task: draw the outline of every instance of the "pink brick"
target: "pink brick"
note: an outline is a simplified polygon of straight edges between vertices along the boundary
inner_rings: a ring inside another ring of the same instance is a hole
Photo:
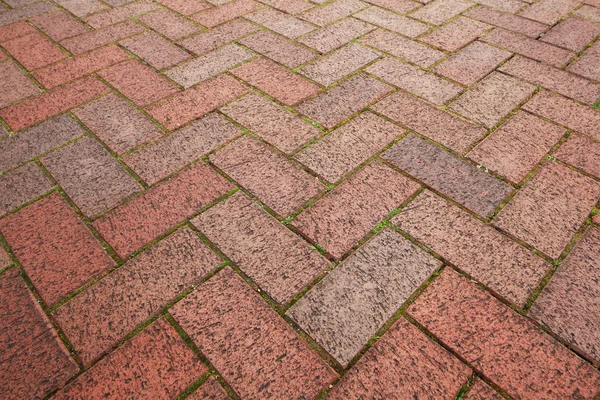
[[[27,97],[39,94],[41,91],[29,77],[12,61],[7,61],[9,62],[0,63],[0,108],[5,107],[17,101]]]
[[[158,9],[160,10],[140,16],[139,20],[149,27],[173,41],[181,39],[201,30],[201,27],[191,21],[165,9]]]
[[[364,21],[403,35],[414,38],[424,33],[430,29],[427,25],[417,21],[394,13],[377,7],[371,7],[354,14],[355,17]]]
[[[405,14],[421,5],[419,3],[408,0],[367,0],[366,2],[401,14]]]
[[[214,50],[219,47],[259,30],[257,26],[242,19],[237,19],[219,26],[178,42],[181,46],[198,55]]]
[[[0,231],[43,299],[49,307],[95,276],[114,266],[114,262],[84,224],[61,196],[56,192],[32,204],[5,218],[0,221]]]
[[[94,222],[94,226],[121,258],[125,259],[133,252],[139,249],[159,236],[164,234],[171,228],[200,210],[232,189],[232,185],[203,162],[199,162],[175,175],[171,180],[162,183],[150,189],[139,196],[118,207]]]
[[[313,398],[337,377],[336,373],[313,352],[303,339],[240,278],[228,267],[201,285],[197,290],[173,307],[170,312],[208,359],[241,397],[250,399],[265,398]]]
[[[571,0],[539,0],[527,8],[522,12],[519,15],[529,19],[538,21],[548,25],[553,25],[571,11],[579,6],[578,2]]]
[[[331,2],[330,2],[321,7],[317,7],[312,10],[305,13],[301,16],[301,18],[314,24],[320,26],[327,25],[335,21],[348,16],[368,6],[360,0],[336,0]]]
[[[94,13],[103,11],[109,9],[106,5],[98,0],[58,0],[57,3],[61,5],[65,9],[70,12],[77,17],[81,18]]]
[[[561,146],[553,156],[564,162],[582,170],[597,177],[600,177],[600,144],[585,137],[573,133]]]
[[[2,46],[22,65],[29,70],[33,70],[61,60],[67,57],[64,53],[50,41],[38,32],[24,36],[2,43]]]
[[[109,351],[136,327],[156,314],[179,295],[218,267],[222,260],[203,243],[201,239],[187,227],[183,228],[148,249],[76,296],[53,312],[54,316],[82,361],[87,367],[103,354]]]
[[[314,5],[306,1],[302,0],[263,0],[263,3],[268,5],[281,11],[294,15],[307,10],[313,7]]]
[[[322,53],[326,53],[342,46],[348,42],[375,29],[375,27],[371,25],[353,18],[347,18],[301,37],[298,41],[308,46],[317,50]]]
[[[513,398],[594,398],[600,387],[600,373],[568,350],[525,317],[518,314],[452,270],[447,268],[408,309],[408,313],[447,346],[468,362],[478,371],[499,386]]]
[[[575,17],[570,17],[554,27],[547,33],[544,36],[541,40],[558,46],[570,49],[577,52],[583,50],[591,42],[600,35],[600,23],[598,23]]]
[[[34,16],[28,20],[39,28],[53,40],[58,41],[88,32],[88,30],[83,23],[73,17],[69,14],[63,11],[56,12]]]
[[[0,193],[0,216],[7,214],[23,204],[33,200],[50,190],[54,186],[40,168],[33,162],[20,167],[0,176],[0,187],[2,190]],[[1,261],[0,268],[7,266]],[[3,261],[4,255],[0,254],[0,257]],[[4,251],[0,249],[0,253]]]
[[[521,10],[525,8],[527,4],[519,0],[481,0],[477,3],[484,5],[501,10],[507,12],[512,13],[516,13]],[[526,2],[531,3],[531,0]]]
[[[306,22],[282,12],[271,8],[266,8],[245,16],[245,18],[288,38],[294,39],[315,29],[314,26]]]
[[[90,25],[93,28],[98,29],[124,21],[137,16],[152,11],[157,8],[157,5],[148,0],[139,0],[127,4],[120,7],[111,9],[105,12],[97,13],[84,19],[86,23]]]
[[[582,7],[577,10],[574,14],[594,21],[599,22],[600,22],[600,9],[593,7],[589,5],[583,5]]]
[[[3,26],[44,13],[54,10],[56,7],[52,3],[46,2],[38,2],[30,5],[9,11],[0,14],[0,26]]]
[[[204,10],[210,8],[210,5],[202,1],[176,0],[162,0],[161,4],[179,13],[187,16]]]
[[[597,42],[585,51],[582,56],[569,66],[567,70],[571,72],[596,81],[600,81],[600,44]]]
[[[455,51],[476,39],[492,27],[485,23],[462,17],[458,18],[426,35],[420,38],[421,40],[432,45],[447,51]]]
[[[466,16],[479,20],[485,23],[501,27],[508,30],[520,33],[535,39],[542,33],[549,29],[547,25],[509,13],[501,12],[485,6],[478,6],[477,8],[470,10],[465,13]]]
[[[295,68],[315,58],[317,54],[307,48],[285,38],[265,30],[262,30],[237,42],[289,68]]]
[[[73,54],[77,55],[106,45],[144,31],[144,27],[132,21],[126,21],[103,29],[97,30],[64,40],[60,44]]]
[[[122,41],[121,40],[120,44],[145,61],[151,66],[159,70],[167,68],[180,63],[190,58],[190,55],[182,49],[153,32],[147,32]]]
[[[233,1],[217,7],[212,8],[194,15],[193,19],[206,27],[212,28],[223,23],[238,17],[256,10],[263,5],[252,0],[233,0]]]
[[[37,33],[35,29],[25,21],[20,21],[12,24],[0,27],[0,43],[4,42],[27,35],[34,33]]]
[[[285,217],[302,206],[309,200],[324,191],[325,187],[316,179],[284,157],[270,148],[265,144],[247,135],[237,140],[210,156],[210,161],[243,187],[247,189],[264,203],[280,215]]]
[[[452,18],[473,6],[473,3],[465,0],[435,0],[420,8],[416,11],[410,14],[411,17],[434,25],[439,25]]]

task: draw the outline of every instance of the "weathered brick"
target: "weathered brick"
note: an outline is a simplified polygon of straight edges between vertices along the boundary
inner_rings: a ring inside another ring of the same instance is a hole
[[[21,21],[8,25],[4,26],[0,28],[0,43],[4,42],[27,35],[32,33],[36,33],[35,29],[25,21]]]
[[[160,9],[160,10],[150,13],[144,15],[138,18],[140,21],[152,29],[158,32],[173,41],[181,39],[201,30],[201,27],[186,19],[166,9]]]
[[[59,41],[88,32],[88,30],[83,23],[73,17],[69,14],[63,11],[56,12],[34,16],[28,20],[39,28],[54,41]]]
[[[113,8],[105,12],[97,13],[84,19],[86,23],[95,29],[99,29],[111,25],[121,22],[139,15],[147,13],[156,9],[158,5],[148,0],[138,0],[116,8]]]
[[[486,6],[479,6],[474,9],[467,11],[464,15],[481,21],[485,23],[501,27],[508,30],[520,33],[535,39],[542,33],[548,29],[547,25],[509,13],[502,12]]]
[[[220,6],[212,8],[194,15],[193,19],[206,27],[212,28],[223,23],[241,16],[256,10],[263,5],[252,0],[234,0]]]
[[[321,7],[317,7],[312,10],[305,13],[301,16],[301,18],[314,24],[320,26],[325,26],[335,21],[348,16],[368,6],[367,4],[359,0],[334,0]]]
[[[0,231],[43,299],[49,306],[54,304],[90,279],[114,266],[114,262],[84,224],[61,196],[56,192],[32,204],[5,218],[0,221]]]
[[[585,51],[575,62],[570,65],[567,70],[593,80],[600,81],[600,43],[597,42]]]
[[[519,15],[529,19],[541,22],[548,25],[553,25],[571,11],[579,6],[578,2],[571,0],[539,0],[527,8],[522,12]]]
[[[361,247],[331,272],[296,303],[287,313],[292,318],[314,339],[345,367],[369,340],[397,310],[442,263],[394,231],[384,230]],[[348,288],[353,288],[349,293]]]
[[[34,70],[66,58],[66,54],[64,53],[49,40],[40,33],[37,32],[24,36],[2,43],[2,46],[22,65],[29,70]]]
[[[272,7],[289,14],[297,14],[301,12],[305,11],[313,7],[313,4],[303,0],[263,0],[262,2]],[[216,0],[219,1],[224,1],[222,0]]]
[[[510,13],[516,13],[521,10],[525,8],[527,4],[519,0],[481,0],[477,3],[484,5],[504,11]],[[532,2],[529,0],[528,3]]]
[[[81,18],[94,13],[102,11],[109,9],[106,5],[98,0],[55,0],[59,5],[76,16]]]
[[[420,4],[409,0],[365,0],[369,3],[395,12],[401,14],[405,14],[414,9],[420,6]]]
[[[5,107],[17,101],[40,93],[40,89],[35,84],[13,61],[0,63],[0,108]]]
[[[235,40],[250,34],[258,30],[257,26],[242,19],[237,19],[207,31],[180,41],[179,44],[195,54],[203,54]]]
[[[202,1],[176,0],[161,0],[161,4],[179,13],[187,16],[204,10],[210,8],[210,5]]]
[[[399,168],[443,194],[448,196],[478,214],[485,217],[493,213],[507,195],[512,191],[512,187],[479,169],[473,164],[466,162],[432,143],[410,133],[408,136],[383,153],[382,157]]]
[[[473,6],[473,3],[465,0],[435,0],[420,8],[416,11],[410,14],[411,17],[434,25],[439,25],[461,13]]]
[[[381,163],[374,161],[355,174],[300,214],[292,223],[297,229],[313,241],[324,247],[330,254],[339,259],[392,211],[397,208],[413,193],[418,189],[419,185]]]
[[[464,398],[466,400],[504,400],[505,398],[499,394],[492,388],[487,384],[479,379],[478,378],[465,395]]]
[[[577,52],[583,50],[591,42],[600,35],[600,23],[595,22],[576,17],[570,17],[554,27],[547,33],[544,36],[541,40],[562,47],[570,49]]]
[[[0,213],[0,217],[22,205],[37,198],[51,189],[53,185],[40,168],[33,162],[0,176]],[[0,265],[1,268],[6,265]]]
[[[25,283],[15,268],[0,275],[0,343],[4,362],[0,363],[0,398],[44,398],[64,385],[79,369],[66,348],[60,340],[55,330]]]
[[[77,55],[106,45],[144,31],[144,27],[132,21],[126,21],[103,29],[97,30],[63,40],[60,44],[73,54]]]
[[[238,41],[241,44],[264,56],[290,68],[295,68],[315,58],[318,55],[305,47],[301,46],[296,43],[285,38],[265,30],[263,30]]]
[[[432,45],[447,51],[455,51],[476,39],[492,27],[485,23],[462,17],[458,17],[449,23],[444,25],[430,33],[422,37],[421,40]]]
[[[367,22],[412,38],[413,38],[429,30],[428,26],[422,23],[394,13],[377,7],[371,7],[367,9],[354,14],[355,17]]]
[[[314,26],[306,22],[282,12],[271,8],[266,8],[245,16],[245,18],[259,24],[264,26],[273,31],[289,38],[294,39],[315,29]]]
[[[323,53],[336,49],[344,45],[348,42],[373,30],[375,27],[362,21],[351,18],[347,18],[301,37],[298,41]]]
[[[552,155],[560,160],[578,168],[597,177],[600,177],[600,144],[585,137],[575,134],[574,134]]]
[[[468,362],[478,371],[502,388],[512,398],[594,398],[600,386],[600,373],[541,330],[527,318],[518,314],[456,272],[446,268],[442,273],[408,309],[409,314],[447,346]]]
[[[583,6],[576,10],[574,14],[580,16],[584,17],[591,20],[598,22],[600,22],[600,9],[593,7],[589,5],[583,5]]]
[[[139,196],[118,207],[94,222],[94,226],[121,258],[125,259],[133,252],[139,249],[198,211],[233,188],[231,184],[203,162],[199,162],[180,172],[171,179],[153,187]]]
[[[0,268],[4,268],[8,266],[12,263],[12,260],[10,256],[7,252],[3,247],[0,247]]]
[[[120,44],[158,70],[164,69],[180,63],[190,58],[189,54],[177,46],[158,35],[153,32],[146,32],[132,38],[121,41]]]
[[[25,19],[54,10],[56,8],[54,4],[47,2],[39,2],[18,9],[14,9],[0,14],[0,27]]]
[[[558,258],[571,239],[580,227],[600,197],[600,184],[557,163],[551,162],[543,167],[510,201],[494,220],[495,225],[519,238],[553,258]]]
[[[230,398],[226,391],[222,387],[215,378],[211,376],[195,391],[185,398],[191,400],[229,400]]]
[[[285,304],[326,269],[330,267],[329,262],[303,240],[281,224],[240,191],[200,215],[191,222],[234,262],[263,290],[281,304]]]
[[[241,279],[228,266],[173,307],[170,312],[176,320],[230,385],[244,398],[250,399],[271,398],[313,398],[337,377],[336,373],[313,352],[304,340]]]
[[[468,155],[470,159],[504,176],[512,182],[517,183],[524,179],[527,175],[542,158],[559,140],[565,133],[564,129],[544,120],[526,113],[520,112],[476,146]]]

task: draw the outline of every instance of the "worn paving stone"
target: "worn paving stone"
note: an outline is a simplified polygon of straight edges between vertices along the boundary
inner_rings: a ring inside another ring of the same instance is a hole
[[[519,15],[529,19],[541,22],[550,25],[554,24],[579,5],[579,3],[572,0],[540,0],[531,5],[522,12]]]
[[[22,65],[28,70],[34,70],[66,58],[65,54],[49,40],[40,33],[36,32],[31,34],[24,36],[2,43],[2,46]]]
[[[0,217],[14,210],[20,206],[35,199],[48,191],[54,186],[42,170],[38,167],[36,163],[31,162],[0,176],[0,213]]]
[[[9,61],[0,63],[0,108],[5,107],[15,102],[28,97],[40,94],[42,92],[29,77],[12,61]]]
[[[434,25],[440,25],[446,21],[460,14],[474,5],[472,2],[464,0],[435,0],[422,7],[410,14],[411,17]]]
[[[562,161],[597,177],[600,177],[600,144],[584,136],[573,134],[568,139],[553,155],[553,156]]]
[[[376,27],[353,18],[347,18],[318,30],[312,32],[298,39],[298,41],[310,47],[315,49],[321,53],[325,53],[343,46],[348,42],[377,28]]]
[[[581,57],[580,57],[567,68],[568,71],[582,76],[589,79],[600,82],[600,43],[597,42],[586,50]]]
[[[211,8],[194,15],[193,19],[206,27],[211,28],[256,10],[263,6],[253,0],[234,0],[219,6]]]
[[[584,17],[591,20],[598,22],[600,22],[600,9],[584,4],[583,6],[576,10],[574,14],[580,16]]]
[[[467,18],[461,17],[457,18],[426,35],[421,37],[422,41],[447,51],[456,51],[479,37],[488,30],[492,28],[492,26],[482,22]]]
[[[314,24],[320,26],[324,26],[350,15],[368,6],[367,4],[359,0],[334,0],[321,7],[317,7],[312,10],[302,14],[301,18]]]
[[[287,313],[292,318],[314,339],[322,346],[342,365],[346,366],[369,340],[397,310],[442,263],[394,231],[386,229],[370,240],[339,265],[297,302]]]
[[[424,33],[430,29],[427,25],[412,19],[399,15],[387,10],[376,7],[370,7],[353,15],[355,17],[369,23],[409,37],[414,38]]]
[[[484,5],[504,11],[510,13],[517,13],[525,8],[530,1],[525,2],[518,0],[482,0],[477,3]]]
[[[486,6],[479,6],[466,12],[464,15],[488,24],[497,26],[511,31],[520,33],[531,38],[535,39],[549,28],[547,25],[510,13],[505,13]]]
[[[479,379],[478,378],[465,395],[464,400],[502,400],[505,398],[502,396],[486,383]]]
[[[83,23],[64,11],[59,11],[51,13],[43,14],[35,16],[29,19],[29,21],[39,28],[54,41],[59,41],[88,32],[88,30]]]
[[[171,40],[178,40],[191,35],[197,32],[201,31],[201,27],[195,24],[191,21],[180,16],[166,9],[160,9],[160,10],[140,16],[139,20],[152,29]]]
[[[0,14],[0,27],[28,18],[51,11],[55,9],[55,5],[48,2],[39,2],[18,9],[14,9]]]
[[[199,288],[173,307],[170,312],[176,320],[229,384],[244,398],[250,399],[273,398],[313,398],[337,378],[337,374],[319,358],[291,327],[273,310],[240,278],[227,266],[214,277],[202,284]]]
[[[383,8],[390,10],[400,14],[405,14],[414,9],[420,7],[419,3],[408,0],[367,0],[366,2],[377,6]]]
[[[132,38],[121,41],[120,44],[155,68],[161,70],[178,64],[190,58],[189,54],[180,48],[156,34],[152,32],[146,32]]]
[[[254,12],[245,16],[245,18],[269,29],[291,39],[294,39],[302,35],[315,30],[314,26],[306,22],[282,12],[271,8],[266,8]]]
[[[294,14],[298,14],[309,9],[313,7],[313,4],[310,3],[303,0],[264,0],[263,3],[286,13],[294,15]],[[223,0],[216,0],[219,1]]]
[[[184,0],[163,0],[159,3],[181,14],[188,16],[207,9],[210,8],[210,5],[203,1],[199,1],[195,0],[194,1]]]
[[[94,13],[106,10],[108,10],[107,6],[101,2],[97,0],[57,0],[56,2],[62,7],[76,16],[81,18]]]
[[[155,10],[158,6],[154,3],[148,0],[141,0],[129,3],[120,7],[114,8],[107,11],[98,13],[84,18],[84,21],[93,28],[98,29],[121,22]]]
[[[317,57],[318,54],[305,47],[298,44],[281,36],[265,30],[262,30],[254,34],[237,41],[241,44],[264,56],[273,60],[289,68],[296,68],[301,65],[304,64]]]
[[[10,256],[7,252],[3,247],[0,247],[0,267],[3,268],[4,268],[12,264],[12,260]]]
[[[143,32],[146,28],[132,21],[126,21],[124,22],[110,26],[106,28],[90,32],[61,41],[60,44],[70,52],[75,55],[87,52],[133,35]]]
[[[514,398],[593,398],[600,387],[600,373],[526,318],[518,314],[456,272],[446,268],[442,273],[408,309],[408,313],[443,343]]]
[[[0,43],[4,42],[27,35],[37,31],[31,25],[24,21],[20,21],[4,26],[0,27]]]
[[[418,189],[419,185],[380,162],[374,161],[355,174],[301,213],[292,223],[297,229],[312,241],[319,244],[334,257],[339,259],[392,211],[397,208],[412,194]]]
[[[502,210],[494,220],[495,225],[517,237],[553,258],[558,258],[586,218],[600,197],[600,185],[591,179],[567,168],[557,163],[551,162],[543,167],[511,200]]]
[[[199,34],[180,41],[179,44],[188,50],[198,55],[212,51],[221,46],[248,35],[258,30],[257,26],[242,19],[236,19],[207,31],[199,33]]]
[[[570,17],[554,27],[540,39],[546,42],[575,51],[581,51],[596,38],[600,35],[600,23],[595,22],[576,17]]]

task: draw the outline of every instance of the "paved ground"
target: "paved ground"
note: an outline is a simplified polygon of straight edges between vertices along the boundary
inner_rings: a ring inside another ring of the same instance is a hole
[[[407,0],[161,0],[1,0],[0,21],[0,399],[58,398],[326,399],[600,399],[600,218],[596,218],[600,189],[600,0],[478,0],[434,0],[425,5]]]

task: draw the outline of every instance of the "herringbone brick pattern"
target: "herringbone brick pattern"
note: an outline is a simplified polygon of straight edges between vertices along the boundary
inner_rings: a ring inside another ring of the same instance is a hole
[[[0,399],[469,399],[600,399],[600,179],[600,0],[0,0]]]

